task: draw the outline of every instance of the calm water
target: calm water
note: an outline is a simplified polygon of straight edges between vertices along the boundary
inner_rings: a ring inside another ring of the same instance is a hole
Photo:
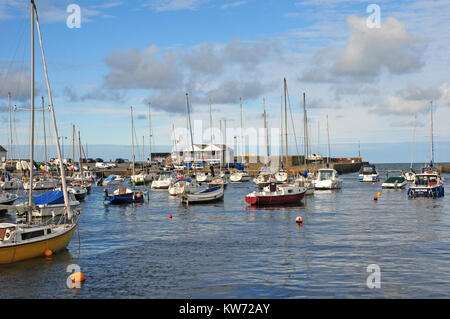
[[[211,205],[181,206],[176,198],[170,198],[167,191],[151,191],[149,202],[135,206],[103,206],[103,187],[93,187],[93,191],[82,205],[83,211],[79,226],[80,244],[76,233],[66,251],[53,255],[51,259],[45,257],[0,267],[0,298],[285,298],[366,298],[370,297],[405,298],[431,298],[450,297],[450,195],[437,199],[407,199],[406,190],[383,190],[378,203],[372,200],[381,189],[381,183],[358,183],[357,173],[340,176],[344,179],[342,191],[321,191],[306,199],[302,205],[295,207],[263,209],[248,209],[243,196],[254,189],[251,183],[228,185],[223,202]],[[87,279],[81,289],[66,288],[67,268],[69,264],[78,264]],[[368,264],[378,264],[381,269],[381,289],[369,289],[366,285]],[[11,214],[0,218],[1,222],[15,220]],[[378,168],[398,168],[402,166],[377,164]],[[295,223],[296,216],[303,216],[303,227]]]

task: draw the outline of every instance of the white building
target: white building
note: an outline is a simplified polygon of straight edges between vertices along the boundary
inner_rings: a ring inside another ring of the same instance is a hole
[[[203,144],[193,144],[194,151],[191,146],[181,151],[172,151],[171,156],[173,164],[174,163],[206,162],[209,163],[229,163],[234,161],[234,153],[233,149],[222,144],[213,144],[209,145]]]
[[[4,147],[0,145],[0,161],[6,161],[7,155],[7,151]]]

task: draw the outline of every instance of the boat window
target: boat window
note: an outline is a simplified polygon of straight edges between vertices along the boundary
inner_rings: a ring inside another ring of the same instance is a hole
[[[41,236],[44,236],[44,230],[37,230],[39,231],[35,231],[23,233],[21,234],[22,238],[22,240],[32,239],[33,238]]]
[[[322,171],[321,173],[320,171],[319,180],[321,180],[322,181],[331,179],[332,177],[332,172],[330,171]]]
[[[49,227],[47,230],[47,234],[51,234],[51,229]]]

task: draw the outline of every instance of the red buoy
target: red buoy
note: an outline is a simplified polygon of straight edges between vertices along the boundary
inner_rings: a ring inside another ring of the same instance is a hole
[[[172,214],[171,215],[170,213],[169,218],[172,219]]]
[[[378,199],[378,197],[376,195],[373,199],[375,200],[373,201],[377,201]]]
[[[299,215],[296,219],[296,223],[303,223],[303,218],[300,216]]]

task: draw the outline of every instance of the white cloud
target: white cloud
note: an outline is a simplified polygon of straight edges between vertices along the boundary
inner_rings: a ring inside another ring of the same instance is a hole
[[[227,9],[231,7],[236,7],[241,6],[247,4],[247,1],[235,1],[237,2],[228,3],[221,6],[220,9]]]

